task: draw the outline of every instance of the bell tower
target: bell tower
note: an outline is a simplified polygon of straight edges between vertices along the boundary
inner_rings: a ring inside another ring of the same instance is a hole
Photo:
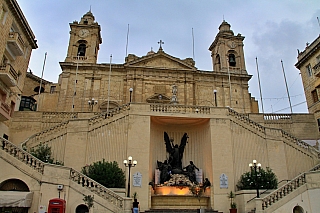
[[[102,42],[101,33],[100,35],[101,30],[100,26],[95,20],[93,15],[90,10],[82,17],[80,22],[75,21],[69,25],[71,29],[68,49],[67,56],[64,62],[73,62],[77,61],[80,63],[96,63],[99,49],[99,46]]]
[[[209,49],[211,52],[212,61],[213,65],[213,71],[218,72],[228,72],[228,68],[231,73],[241,74],[247,74],[244,57],[243,46],[243,42],[244,38],[241,34],[235,35],[231,29],[231,25],[224,20],[219,27],[219,31]]]

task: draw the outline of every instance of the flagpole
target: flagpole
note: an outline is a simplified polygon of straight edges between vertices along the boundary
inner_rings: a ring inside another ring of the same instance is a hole
[[[283,62],[281,59],[282,68],[285,82],[287,93],[290,107],[291,113],[292,114],[293,113],[292,108],[291,101],[288,88],[287,83],[285,72],[283,64]]]
[[[42,85],[43,76],[45,67],[46,60],[47,54],[47,52],[45,52],[44,62],[43,65],[41,77],[39,89],[38,94],[38,104],[37,108],[39,109],[40,101],[40,97]]]
[[[229,60],[227,57],[227,67],[228,73],[229,87],[229,94],[230,104],[230,108],[232,108],[231,104],[232,106],[232,93],[231,95],[232,91],[231,84],[231,79],[229,67]]]
[[[194,36],[193,27],[192,29],[192,41],[193,55],[193,59],[195,62],[194,49]]]
[[[72,101],[72,112],[74,112],[74,106],[75,108],[74,104],[74,101],[76,93],[76,89],[77,79],[78,68],[79,58],[79,54],[78,52],[77,57],[76,71],[75,76],[74,87],[74,91]]]
[[[110,56],[110,64],[109,73],[108,88],[108,95],[107,106],[107,110],[106,117],[107,117],[109,110],[110,96],[110,89],[111,75],[111,67],[112,57],[112,53]]]
[[[264,113],[263,101],[261,87],[260,78],[259,74],[258,61],[257,56],[256,58],[256,62],[257,72],[258,80],[260,95],[262,109],[262,113]]]
[[[128,52],[127,54],[128,49],[128,45],[129,31],[129,25],[128,23],[127,35],[126,48],[126,58],[128,55],[127,56]]]

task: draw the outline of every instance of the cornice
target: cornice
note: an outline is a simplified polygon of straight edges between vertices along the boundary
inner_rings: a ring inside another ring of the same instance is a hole
[[[35,36],[28,23],[23,13],[16,0],[6,0],[7,3],[10,9],[10,10],[15,17],[16,19],[22,27],[23,30],[25,34],[33,49],[34,49],[38,48],[37,43],[36,39],[35,41]]]

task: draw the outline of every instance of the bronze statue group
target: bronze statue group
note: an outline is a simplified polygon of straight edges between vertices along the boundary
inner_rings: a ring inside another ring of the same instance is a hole
[[[180,145],[176,144],[174,146],[173,141],[173,139],[170,139],[167,133],[168,132],[164,132],[164,139],[166,147],[166,150],[169,154],[169,158],[163,162],[157,161],[157,166],[161,173],[160,174],[160,184],[164,183],[170,179],[171,175],[176,174],[182,174],[188,177],[191,182],[197,184],[196,178],[196,174],[195,170],[197,169],[199,172],[199,168],[197,168],[195,164],[191,160],[189,165],[185,167],[182,167],[182,160],[185,147],[187,143],[188,137],[187,133],[184,133],[183,137],[182,137]]]

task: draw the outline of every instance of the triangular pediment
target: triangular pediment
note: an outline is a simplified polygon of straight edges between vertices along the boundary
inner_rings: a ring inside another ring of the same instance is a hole
[[[180,70],[188,70],[192,71],[198,69],[194,66],[194,62],[193,59],[189,58],[182,60],[178,58],[173,57],[163,52],[159,52],[157,53],[153,53],[149,55],[141,57],[136,57],[132,60],[126,63],[126,66],[138,67],[151,68],[169,69]]]

